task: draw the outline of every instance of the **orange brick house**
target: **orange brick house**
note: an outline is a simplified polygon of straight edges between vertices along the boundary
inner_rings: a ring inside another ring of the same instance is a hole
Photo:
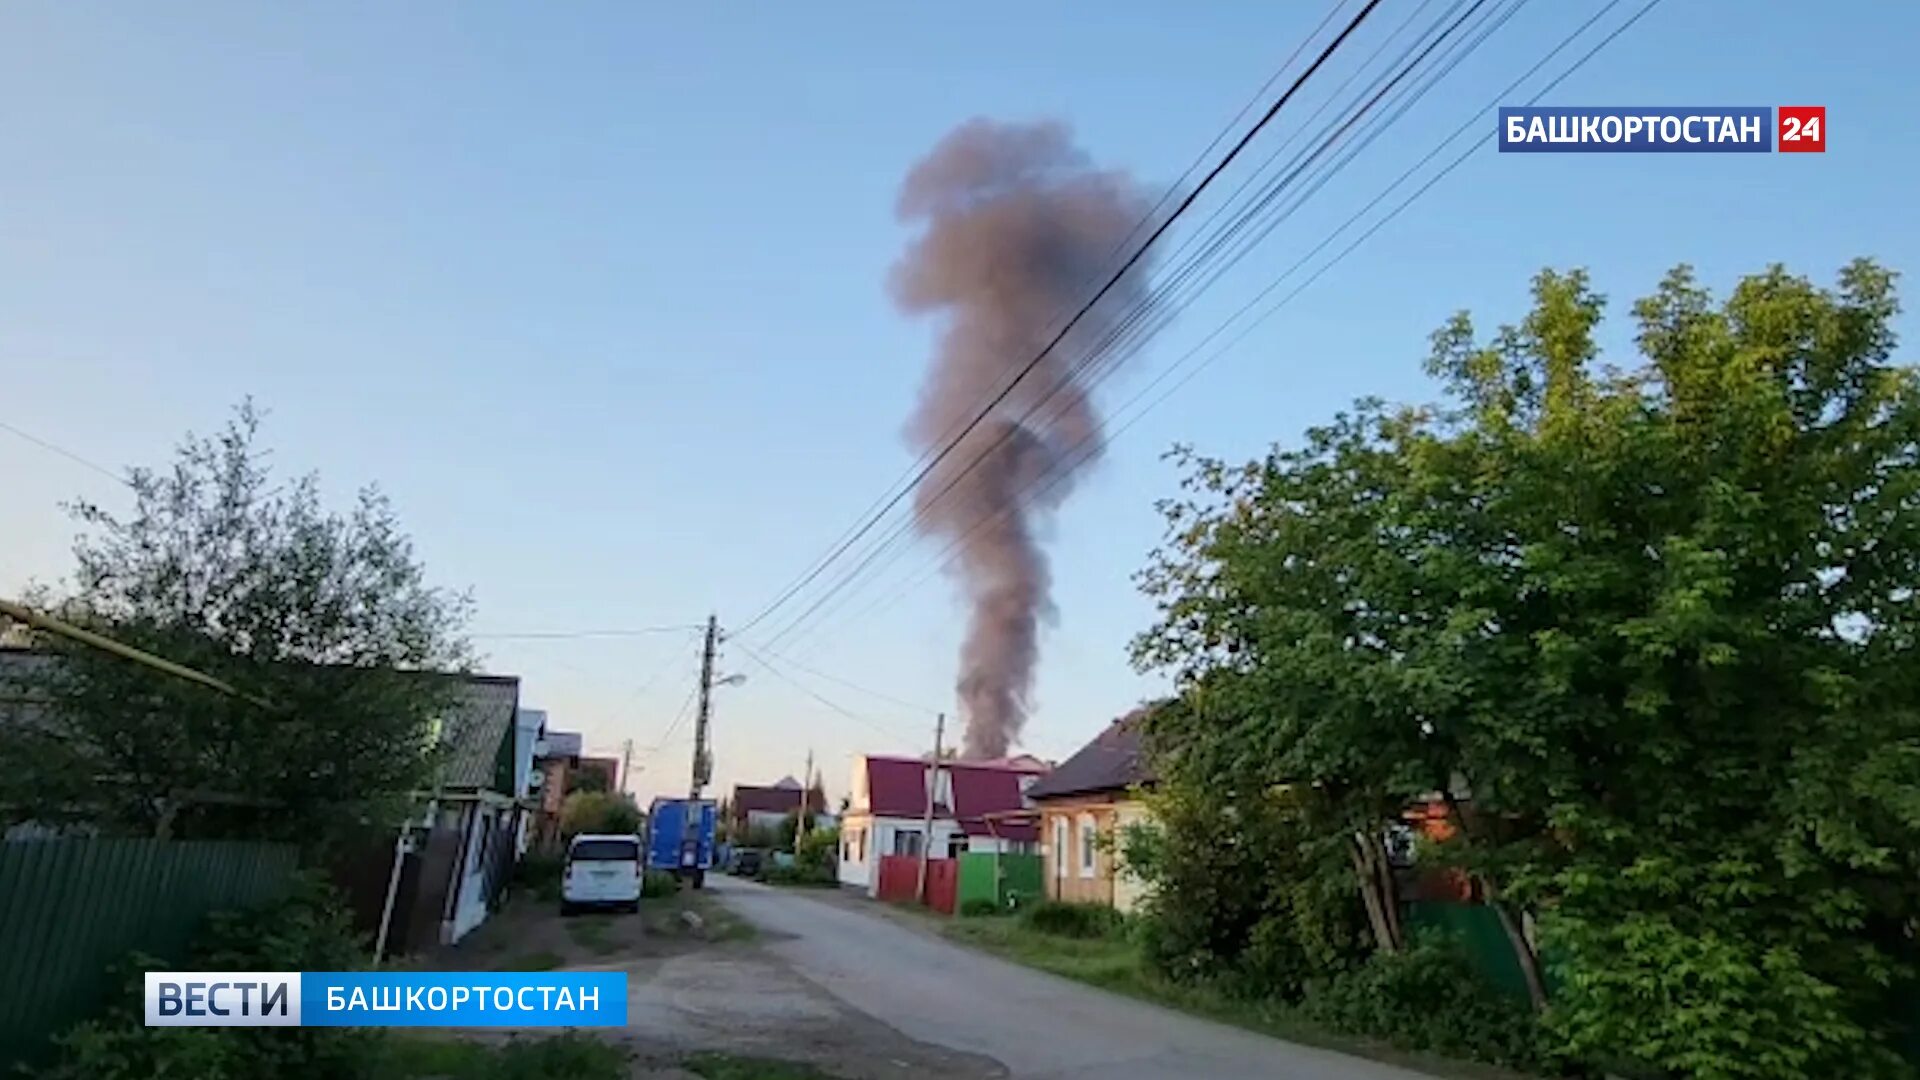
[[[1039,814],[1045,889],[1049,899],[1110,906],[1124,912],[1132,909],[1142,897],[1143,883],[1127,871],[1119,848],[1122,829],[1147,819],[1147,810],[1139,795],[1154,782],[1142,753],[1141,724],[1146,712],[1141,708],[1113,722],[1096,738],[1029,789],[1028,796]]]

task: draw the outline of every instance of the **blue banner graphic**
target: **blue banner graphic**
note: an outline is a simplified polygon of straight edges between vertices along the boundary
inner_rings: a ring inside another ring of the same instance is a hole
[[[1774,131],[1772,107],[1551,107],[1501,107],[1497,117],[1500,152],[1568,153],[1771,153]]]

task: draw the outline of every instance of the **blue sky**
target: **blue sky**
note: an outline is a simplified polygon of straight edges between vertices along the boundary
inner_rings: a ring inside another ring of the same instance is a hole
[[[744,620],[817,556],[911,461],[899,435],[924,367],[932,328],[891,309],[884,276],[909,237],[891,213],[899,178],[945,131],[969,117],[1066,120],[1095,159],[1161,186],[1175,178],[1325,12],[1327,5],[974,5],[280,4],[140,5],[33,0],[0,7],[0,418],[108,467],[162,460],[181,431],[210,429],[246,393],[272,410],[267,437],[285,467],[317,469],[334,497],[373,481],[390,492],[436,581],[474,589],[479,634]],[[1060,757],[1155,687],[1125,664],[1125,643],[1152,615],[1129,581],[1160,534],[1152,505],[1177,479],[1158,455],[1176,439],[1236,458],[1297,435],[1359,394],[1422,400],[1425,334],[1463,306],[1489,324],[1520,312],[1527,278],[1541,266],[1586,266],[1620,313],[1670,265],[1688,260],[1715,286],[1776,260],[1826,281],[1844,260],[1867,253],[1910,273],[1920,264],[1910,43],[1920,37],[1920,7],[1851,0],[1808,9],[1722,0],[1667,0],[1549,97],[1547,104],[1826,104],[1831,132],[1826,155],[1476,155],[1192,383],[1124,433],[1053,526],[1059,620],[1046,637],[1029,749]],[[950,699],[961,612],[941,580],[901,593],[939,547],[921,542],[841,612],[779,646],[781,654],[925,708],[912,708],[788,669],[861,720],[841,716],[731,649],[725,663],[750,681],[720,692],[714,725],[720,782],[798,773],[810,746],[837,793],[852,752],[914,750]],[[1600,0],[1531,3],[1164,335],[1105,393],[1119,404],[1600,5]],[[660,743],[692,683],[691,633],[483,643],[492,669],[523,675],[525,699],[599,748]],[[0,596],[64,572],[71,527],[55,504],[81,494],[116,505],[111,480],[0,431]],[[686,724],[641,759],[640,793],[681,786],[689,746]],[[1354,60],[1418,5],[1386,0]]]

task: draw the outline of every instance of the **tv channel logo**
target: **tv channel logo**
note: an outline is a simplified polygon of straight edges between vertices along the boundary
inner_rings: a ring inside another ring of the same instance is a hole
[[[624,1026],[627,1019],[627,984],[624,972],[150,972],[144,976],[144,1015],[147,1026],[540,1027]]]
[[[1497,120],[1500,153],[1773,153],[1777,136],[1779,152],[1825,152],[1826,108],[1816,106],[1619,107],[1565,106],[1500,107]]]

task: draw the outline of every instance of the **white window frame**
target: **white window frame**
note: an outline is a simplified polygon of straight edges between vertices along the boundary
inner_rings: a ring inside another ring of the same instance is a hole
[[[1071,854],[1069,821],[1066,815],[1060,815],[1053,818],[1055,879],[1066,877],[1066,870]]]
[[[1091,879],[1096,876],[1097,860],[1097,826],[1095,817],[1090,814],[1082,814],[1079,818],[1079,834],[1076,854],[1080,879]]]

